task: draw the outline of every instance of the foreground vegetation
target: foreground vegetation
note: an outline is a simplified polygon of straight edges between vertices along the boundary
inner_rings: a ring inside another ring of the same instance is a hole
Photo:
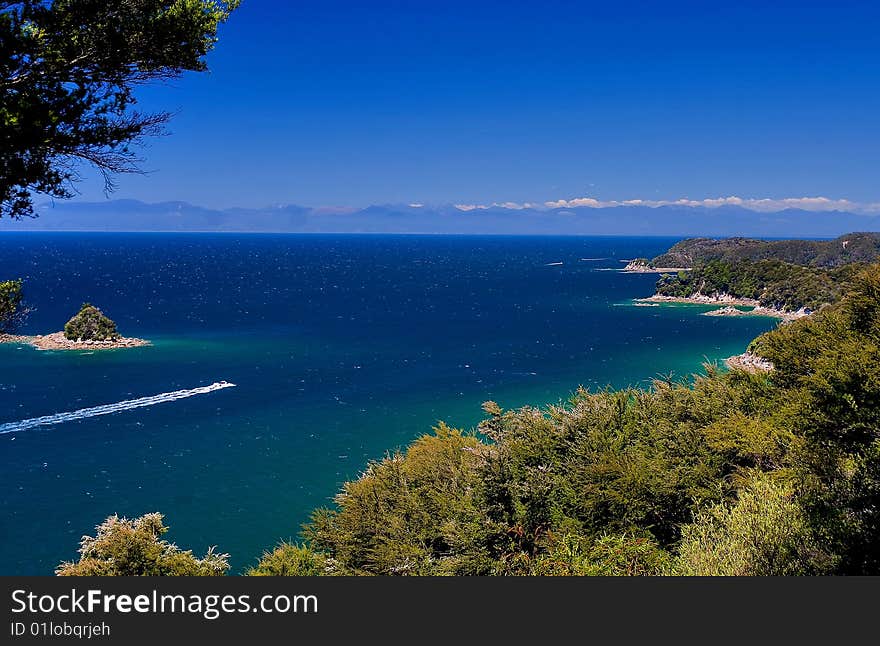
[[[649,389],[591,392],[580,388],[568,402],[553,406],[506,411],[489,401],[477,435],[441,425],[409,446],[369,465],[359,479],[346,483],[331,508],[316,510],[304,531],[302,545],[283,544],[265,554],[248,575],[659,575],[795,575],[880,573],[880,265],[873,265],[851,279],[847,294],[834,305],[758,337],[750,349],[774,363],[773,373],[721,372],[711,365],[689,384],[657,379]],[[123,539],[100,551],[83,542],[83,562],[94,563],[131,553]],[[143,571],[154,571],[151,558],[145,559],[136,552]]]
[[[55,571],[58,576],[216,576],[225,574],[229,570],[228,555],[215,553],[212,547],[202,559],[194,557],[191,551],[184,551],[161,537],[168,531],[161,514],[152,513],[133,520],[111,516],[96,528],[96,537],[83,537],[79,551],[80,557],[78,561],[61,563]]]

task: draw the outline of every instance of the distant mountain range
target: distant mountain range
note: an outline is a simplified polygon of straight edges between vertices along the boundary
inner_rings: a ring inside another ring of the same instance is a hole
[[[133,200],[109,200],[95,203],[59,202],[39,208],[40,217],[21,221],[0,220],[0,231],[88,231],[151,232],[393,233],[488,234],[512,234],[672,236],[834,237],[850,231],[880,231],[880,216],[840,211],[813,211],[790,209],[773,212],[758,212],[738,206],[631,206],[552,208],[548,209],[495,207],[465,210],[452,206],[378,205],[360,209],[336,208],[314,208],[291,205],[261,208],[208,209],[183,202],[146,203]]]

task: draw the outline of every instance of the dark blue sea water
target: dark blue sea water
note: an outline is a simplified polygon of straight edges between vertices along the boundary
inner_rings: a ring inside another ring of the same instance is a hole
[[[752,338],[776,324],[771,319],[703,317],[696,306],[632,307],[630,299],[651,294],[655,276],[620,274],[621,259],[656,255],[675,242],[671,239],[536,237],[325,236],[8,233],[0,236],[0,278],[25,277],[27,300],[34,309],[23,332],[42,333],[57,330],[87,300],[115,318],[123,334],[153,339],[154,347],[101,353],[44,352],[0,344],[0,424],[229,380],[238,387],[145,408],[0,436],[0,574],[50,574],[59,561],[74,558],[80,537],[111,513],[131,516],[162,510],[172,529],[169,538],[201,554],[211,544],[231,553],[235,571],[242,570],[279,539],[296,537],[311,508],[329,503],[343,480],[357,475],[367,462],[429,430],[439,419],[469,429],[481,418],[480,403],[492,398],[505,407],[558,402],[580,384],[593,388],[642,384],[660,373],[690,374],[703,362],[741,352]]]

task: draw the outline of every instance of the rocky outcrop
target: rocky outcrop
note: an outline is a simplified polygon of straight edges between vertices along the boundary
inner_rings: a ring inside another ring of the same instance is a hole
[[[703,315],[708,316],[741,316],[749,314],[749,312],[741,310],[731,306],[726,306],[719,309],[710,311],[703,313]]]
[[[656,294],[650,297],[636,300],[642,302],[673,303],[692,304],[711,305],[715,304],[732,305],[737,305],[755,307],[759,307],[759,303],[756,299],[740,298],[734,297],[728,294],[721,293],[709,295],[697,294],[685,297],[671,296]]]
[[[67,351],[82,350],[108,350],[141,347],[151,345],[150,341],[137,338],[118,337],[114,339],[104,340],[84,340],[80,339],[72,340],[66,338],[63,332],[57,332],[52,334],[35,336],[0,335],[0,343],[14,343],[30,345],[40,350]]]
[[[626,273],[677,273],[681,271],[689,271],[689,268],[683,267],[657,267],[655,266],[645,259],[640,258],[629,261],[622,271]]]
[[[730,369],[737,369],[752,373],[769,372],[774,369],[772,362],[750,352],[746,352],[742,354],[730,357],[725,360],[725,365]]]

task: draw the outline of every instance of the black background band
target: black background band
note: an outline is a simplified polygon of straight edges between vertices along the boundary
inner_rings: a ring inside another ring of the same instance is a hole
[[[0,644],[87,642],[83,639],[31,635],[31,629],[63,631],[63,625],[107,624],[110,637],[94,636],[88,643],[140,644],[213,643],[263,644],[280,643],[414,644],[447,642],[453,645],[477,643],[718,643],[837,643],[865,643],[874,639],[880,578],[741,579],[483,578],[100,578],[2,577],[6,623],[0,633]],[[249,596],[254,604],[264,595],[314,595],[318,600],[318,613],[225,613],[211,621],[200,614],[84,613],[14,613],[13,591],[22,590],[39,595],[68,595],[73,589],[82,594],[98,589],[104,594],[148,595],[157,594]]]

